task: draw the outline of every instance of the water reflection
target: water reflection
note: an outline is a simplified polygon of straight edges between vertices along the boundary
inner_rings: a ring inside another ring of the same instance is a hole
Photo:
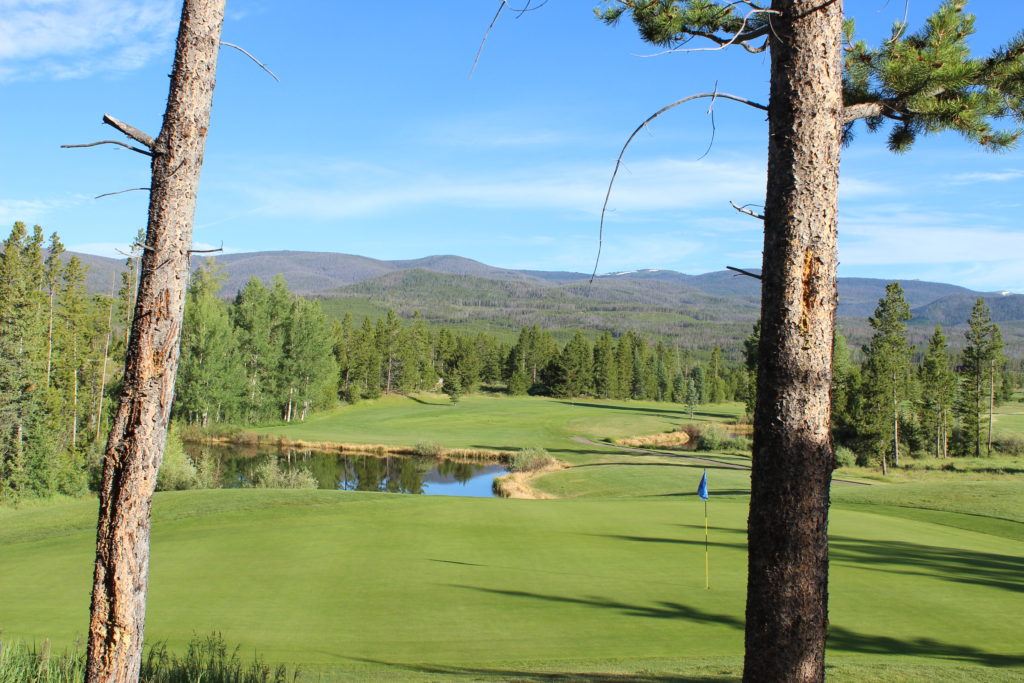
[[[249,485],[258,466],[274,458],[282,470],[306,469],[316,478],[319,488],[360,491],[373,491],[414,494],[492,497],[492,479],[507,472],[503,465],[461,462],[418,456],[374,456],[346,453],[328,453],[290,449],[270,449],[251,446],[185,444],[185,450],[195,462],[204,457],[215,466],[222,488],[237,488]]]

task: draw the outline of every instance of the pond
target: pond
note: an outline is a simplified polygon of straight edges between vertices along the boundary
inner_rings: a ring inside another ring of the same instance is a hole
[[[420,456],[373,456],[358,454],[226,445],[213,445],[185,443],[185,451],[195,462],[205,457],[211,459],[219,474],[222,488],[246,487],[256,468],[271,459],[277,459],[280,469],[288,471],[305,468],[316,478],[320,489],[391,492],[413,494],[493,497],[492,480],[508,472],[505,466],[497,463],[467,463]]]

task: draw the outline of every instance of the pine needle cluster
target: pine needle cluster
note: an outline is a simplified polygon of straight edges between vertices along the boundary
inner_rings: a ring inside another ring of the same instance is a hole
[[[986,58],[972,57],[967,40],[974,32],[975,17],[965,12],[966,0],[946,0],[918,32],[908,34],[905,22],[895,22],[890,38],[877,48],[871,48],[863,41],[853,41],[854,21],[848,20],[845,28],[848,45],[845,62],[844,85],[846,104],[881,103],[881,113],[866,118],[869,131],[881,130],[888,121],[893,124],[889,132],[888,145],[893,152],[906,152],[920,136],[950,130],[958,132],[968,140],[993,151],[1011,148],[1020,137],[1024,123],[1024,32]],[[846,128],[847,141],[851,138],[851,121]],[[1010,127],[996,128],[1006,122]]]

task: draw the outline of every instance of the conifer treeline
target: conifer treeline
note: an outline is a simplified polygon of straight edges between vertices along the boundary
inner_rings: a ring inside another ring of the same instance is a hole
[[[108,396],[121,381],[118,375],[124,356],[123,336],[115,332],[123,325],[122,311],[131,309],[132,288],[123,286],[117,298],[103,296],[89,296],[85,289],[86,269],[76,256],[61,260],[64,248],[55,232],[47,241],[39,225],[30,231],[19,221],[13,228],[0,255],[0,497],[56,493],[76,494],[86,490],[88,464],[105,435],[105,421],[109,407]]]
[[[863,349],[864,361],[859,367],[852,363],[844,338],[837,336],[833,375],[833,423],[836,443],[851,448],[862,465],[876,464],[885,472],[908,454],[928,454],[936,457],[979,456],[992,453],[992,411],[1000,401],[1009,400],[1021,376],[1010,370],[1002,351],[1002,335],[983,299],[977,299],[969,318],[964,347],[959,355],[952,354],[943,330],[937,325],[923,355],[907,342],[907,323],[912,317],[900,284],[891,282],[869,322],[875,334]],[[913,360],[915,355],[922,357],[916,368]]]
[[[730,400],[743,395],[747,388],[746,375],[738,367],[725,365],[721,349],[716,347],[706,365],[695,360],[688,350],[670,347],[662,343],[653,346],[633,330],[616,339],[606,332],[592,346],[580,330],[560,349],[552,335],[535,326],[523,327],[515,344],[509,345],[486,333],[457,334],[446,328],[431,332],[417,314],[408,324],[391,311],[373,324],[367,317],[358,328],[348,314],[334,328],[335,353],[339,367],[339,396],[351,402],[384,394],[431,390],[461,393],[475,391],[482,385],[506,385],[508,393],[572,397],[629,398],[697,404]]]

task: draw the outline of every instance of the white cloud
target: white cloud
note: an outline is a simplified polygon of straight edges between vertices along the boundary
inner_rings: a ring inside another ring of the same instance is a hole
[[[300,163],[285,174],[263,175],[233,184],[234,189],[249,196],[251,205],[264,215],[304,217],[320,221],[387,213],[420,205],[522,209],[558,209],[593,216],[599,213],[612,169],[610,165],[548,164],[485,175],[464,171],[409,175],[401,167],[368,169],[364,165],[328,160],[320,164]],[[742,158],[729,162],[699,162],[659,159],[633,162],[621,168],[609,205],[611,221],[649,218],[651,213],[719,205],[726,211],[730,199],[741,201],[757,200],[763,194],[764,172],[761,162]],[[270,165],[253,164],[258,169],[274,168]]]
[[[0,79],[7,81],[43,78],[81,78],[98,72],[134,70],[144,65],[155,55],[170,49],[177,26],[176,3],[172,0],[0,0]]]
[[[1016,180],[1024,179],[1024,170],[1016,169],[1006,169],[999,172],[975,172],[958,174],[951,176],[950,181],[953,184],[967,184],[982,183],[1005,182]]]
[[[991,227],[961,227],[971,223],[971,215],[936,212],[900,212],[855,216],[843,219],[840,225],[840,259],[846,265],[921,265],[951,263],[995,263],[1013,260],[1019,265],[1020,255],[1024,253],[1024,230],[1003,230]],[[979,217],[978,224],[990,225],[991,218]]]
[[[109,242],[92,242],[90,243],[79,243],[67,245],[67,250],[75,252],[82,253],[111,258],[126,258],[126,255],[130,253],[131,247],[129,243]]]
[[[32,200],[10,199],[0,199],[0,226],[8,226],[19,220],[28,224],[41,223],[44,216],[57,209],[76,203],[77,199],[57,200]]]

